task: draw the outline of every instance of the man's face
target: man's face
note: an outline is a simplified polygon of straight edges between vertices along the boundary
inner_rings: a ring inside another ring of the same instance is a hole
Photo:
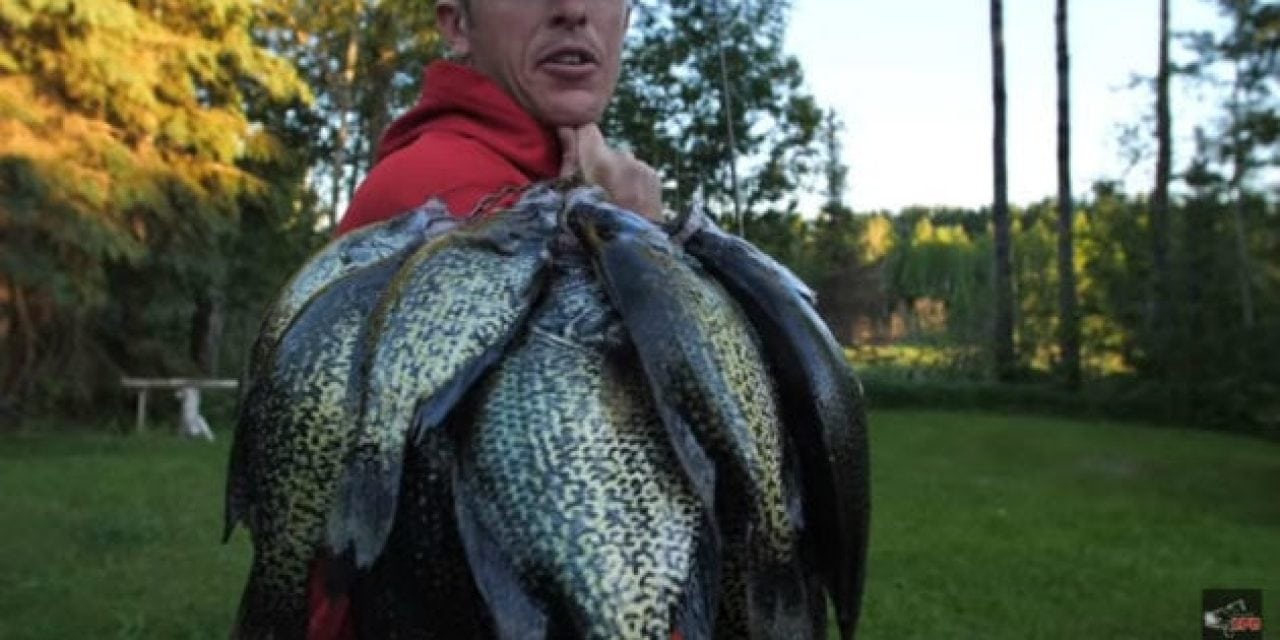
[[[548,126],[563,127],[579,126],[595,122],[600,118],[614,90],[618,77],[622,42],[629,16],[628,0],[470,0],[468,15],[463,15],[457,0],[439,0],[437,7],[439,23],[454,52],[467,58],[472,66],[495,80],[537,119]]]

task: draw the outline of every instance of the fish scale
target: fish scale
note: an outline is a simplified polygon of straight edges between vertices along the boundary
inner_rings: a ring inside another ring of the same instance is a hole
[[[859,619],[865,578],[870,516],[869,463],[866,408],[862,387],[839,345],[817,313],[812,292],[789,271],[745,241],[722,231],[696,207],[680,226],[679,236],[689,236],[685,246],[748,309],[774,371],[787,415],[787,430],[794,445],[795,463],[806,511],[805,538],[811,560],[810,574],[821,575],[836,614],[841,638],[852,638]]]
[[[420,244],[430,237],[446,232],[458,224],[449,215],[443,204],[434,200],[393,219],[364,228],[331,242],[310,258],[306,263],[284,286],[264,316],[259,332],[251,348],[249,361],[241,385],[240,405],[244,407],[247,393],[270,368],[279,341],[305,307],[330,285],[348,275],[394,255],[401,254]],[[249,494],[253,489],[247,482],[251,472],[241,468],[252,453],[244,449],[249,437],[241,437],[238,425],[232,453],[229,459],[224,514],[224,539],[229,537],[236,523],[244,520],[251,505]]]
[[[248,491],[245,516],[254,546],[254,558],[242,600],[234,637],[246,640],[302,638],[305,630],[308,570],[322,539],[325,518],[350,440],[350,429],[355,417],[352,388],[359,388],[355,363],[365,323],[382,287],[392,278],[401,261],[389,259],[342,277],[325,289],[305,308],[275,349],[272,365],[247,393],[235,436],[245,455],[239,474]]]
[[[560,611],[581,638],[669,638],[680,612],[695,595],[689,592],[702,522],[700,504],[680,474],[631,353],[624,343],[601,339],[600,335],[619,335],[617,328],[575,334],[573,327],[614,326],[617,321],[584,265],[562,269],[526,333],[483,387],[471,432],[463,437],[459,493],[504,550],[522,584],[553,618]],[[584,306],[593,310],[594,316],[584,315]]]
[[[802,590],[796,534],[782,480],[782,452],[779,419],[773,389],[752,330],[731,297],[695,265],[661,230],[634,214],[593,199],[572,197],[567,223],[581,236],[642,360],[662,417],[678,443],[682,433],[689,432],[715,465],[717,480],[712,501],[725,543],[725,570],[719,623],[752,637],[791,638],[809,625],[807,604],[793,594]]]
[[[540,288],[555,226],[554,214],[534,205],[505,215],[497,216],[429,243],[411,257],[392,282],[372,318],[367,357],[362,368],[369,374],[361,395],[359,423],[328,530],[328,542],[339,555],[351,553],[358,567],[368,567],[379,555],[393,524],[406,446],[415,432],[438,427],[465,391],[499,358],[505,345],[520,326]]]

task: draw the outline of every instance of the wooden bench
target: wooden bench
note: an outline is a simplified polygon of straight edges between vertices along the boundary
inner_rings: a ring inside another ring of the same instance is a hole
[[[172,378],[145,378],[121,377],[121,385],[124,389],[137,391],[136,432],[141,433],[146,430],[146,416],[148,393],[151,389],[175,390],[183,400],[182,433],[189,435],[202,436],[212,440],[212,434],[203,418],[199,413],[199,394],[202,389],[217,389],[234,390],[238,388],[238,381],[231,379]]]

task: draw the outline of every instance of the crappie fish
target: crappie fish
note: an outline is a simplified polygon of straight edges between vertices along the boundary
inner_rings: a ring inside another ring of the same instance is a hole
[[[330,520],[328,542],[337,555],[350,554],[358,568],[368,567],[380,554],[394,522],[406,448],[422,431],[437,428],[461,397],[497,360],[525,319],[544,282],[562,199],[554,189],[535,189],[512,208],[433,240],[413,255],[395,277],[373,315],[363,367],[365,375],[354,442]]]
[[[349,445],[358,399],[354,391],[362,387],[357,366],[367,320],[383,290],[403,261],[395,256],[340,277],[314,297],[284,334],[258,379],[246,392],[237,427],[234,448],[239,456],[231,468],[228,483],[241,487],[239,504],[254,545],[254,557],[232,638],[245,640],[305,638],[308,571],[322,542],[325,520]]]
[[[524,333],[477,392],[474,419],[459,439],[458,510],[469,558],[503,637],[546,637],[670,639],[675,629],[689,639],[710,637],[708,572],[714,573],[715,540],[703,510],[666,441],[635,355],[586,262],[580,258],[557,261],[555,278]]]
[[[570,199],[568,222],[588,248],[613,305],[617,307],[642,362],[660,413],[677,440],[690,437],[705,451],[717,473],[714,496],[703,495],[713,505],[725,541],[726,579],[718,632],[728,636],[785,638],[801,636],[812,627],[797,545],[798,505],[784,492],[781,429],[773,385],[751,327],[731,297],[670,242],[668,235],[649,221],[584,193]]]
[[[762,340],[767,355],[775,370],[788,432],[795,441],[803,493],[806,532],[829,596],[833,602],[842,638],[852,638],[860,613],[869,538],[870,498],[866,409],[862,388],[839,345],[815,311],[812,292],[789,271],[745,241],[721,230],[697,207],[681,222],[679,234],[688,237],[683,246],[742,304]]]
[[[243,405],[249,392],[272,361],[272,356],[281,338],[303,309],[319,292],[344,276],[419,245],[431,237],[449,230],[457,224],[441,201],[434,200],[395,218],[357,230],[332,241],[308,260],[282,289],[265,315],[251,350],[247,369],[241,382],[239,404]],[[237,444],[230,458],[225,510],[224,540],[230,535],[236,524],[243,521],[247,488],[238,481],[248,476],[239,469],[246,454]],[[236,443],[248,441],[237,434]]]

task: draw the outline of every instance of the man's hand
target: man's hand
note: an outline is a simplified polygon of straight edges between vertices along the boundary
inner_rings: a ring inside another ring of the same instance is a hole
[[[656,221],[661,220],[663,214],[661,181],[656,171],[627,152],[609,148],[596,124],[590,124],[580,127],[559,129],[558,133],[563,151],[561,177],[569,177],[579,173],[586,182],[602,187],[614,204]]]

